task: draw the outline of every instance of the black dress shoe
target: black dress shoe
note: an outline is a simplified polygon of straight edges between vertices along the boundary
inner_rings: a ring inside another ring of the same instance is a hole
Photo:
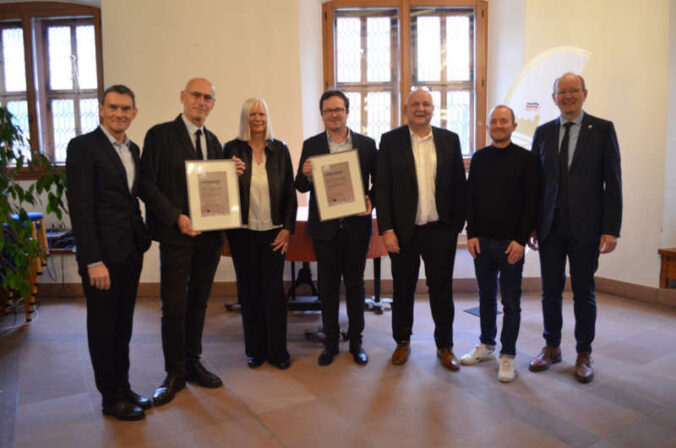
[[[247,360],[247,364],[249,368],[256,368],[262,365],[264,361],[264,360],[259,358],[253,357],[248,357]]]
[[[287,358],[279,362],[271,362],[271,364],[281,370],[285,370],[289,368],[291,364],[290,362],[290,358]]]
[[[149,398],[139,394],[128,388],[124,393],[125,398],[126,398],[140,408],[146,410],[152,407],[152,402]]]
[[[165,379],[160,387],[158,387],[153,395],[153,406],[160,406],[172,401],[177,392],[185,388],[185,378],[170,374]]]
[[[217,388],[222,386],[222,381],[218,376],[210,372],[204,367],[200,361],[195,361],[187,364],[187,372],[186,379],[187,381],[196,383],[203,387],[210,388]]]
[[[123,421],[135,421],[145,419],[145,411],[128,399],[122,399],[112,403],[104,403],[102,407],[102,413],[116,418]]]
[[[325,347],[321,353],[318,358],[318,365],[322,366],[326,366],[332,363],[334,358],[338,353],[339,351],[337,347]]]
[[[361,345],[357,345],[359,346],[351,346],[350,348],[350,352],[352,353],[354,361],[358,364],[363,365],[367,364],[368,360],[368,356],[364,350],[363,349]]]

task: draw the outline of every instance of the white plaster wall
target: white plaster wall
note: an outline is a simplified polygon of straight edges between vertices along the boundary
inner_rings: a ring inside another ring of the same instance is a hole
[[[639,7],[631,0],[559,1],[551,0],[489,0],[488,107],[503,101],[517,73],[532,57],[553,46],[575,45],[593,52],[584,73],[590,93],[586,105],[587,112],[615,121],[622,154],[625,206],[622,236],[617,252],[602,257],[599,276],[656,287],[659,269],[656,248],[676,244],[676,181],[664,173],[676,169],[676,131],[667,129],[667,109],[672,123],[676,114],[676,89],[674,61],[669,65],[669,43],[671,38],[671,55],[676,54],[675,0],[648,0]],[[321,9],[319,0],[235,1],[198,0],[191,2],[176,0],[102,0],[105,83],[121,82],[130,85],[138,94],[139,114],[129,133],[140,145],[146,130],[155,123],[172,119],[180,112],[179,93],[188,77],[199,75],[208,77],[216,84],[218,101],[206,125],[224,141],[236,133],[240,105],[247,96],[258,95],[268,99],[276,135],[289,143],[295,163],[299,159],[302,140],[322,129],[316,105],[322,89],[321,60]],[[155,246],[147,255],[142,281],[159,281],[158,254]],[[455,277],[468,278],[475,276],[470,256],[462,249],[456,259]],[[217,281],[235,280],[230,261],[224,260],[217,274]],[[540,273],[536,255],[528,253],[524,276],[536,276]],[[383,278],[390,278],[389,261],[383,264]],[[372,277],[370,263],[367,268],[367,278]],[[69,274],[66,282],[79,281]]]
[[[669,0],[669,57],[668,80],[668,103],[667,122],[672,125],[667,127],[667,131],[665,148],[666,152],[665,162],[664,209],[662,223],[661,247],[676,247],[676,126],[673,126],[676,122],[676,0]]]

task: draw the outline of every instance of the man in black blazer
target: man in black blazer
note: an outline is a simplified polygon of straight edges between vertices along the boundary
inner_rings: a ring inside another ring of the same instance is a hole
[[[393,337],[398,345],[392,356],[392,363],[398,365],[406,362],[410,351],[410,336],[412,332],[414,300],[421,256],[424,262],[431,308],[435,326],[435,339],[438,357],[444,366],[452,370],[459,370],[459,361],[453,353],[452,325],[454,316],[452,280],[458,233],[462,231],[465,220],[466,180],[458,134],[430,125],[434,107],[431,94],[423,90],[416,90],[409,95],[405,108],[408,124],[383,134],[379,151],[376,181],[376,203],[379,229],[391,258],[394,289],[392,312]]]
[[[150,238],[144,227],[137,197],[138,187],[139,147],[127,138],[126,132],[137,112],[134,93],[126,86],[114,85],[105,90],[99,110],[101,125],[93,131],[72,139],[68,144],[66,165],[68,205],[77,249],[76,254],[78,266],[87,303],[87,327],[89,347],[97,388],[102,395],[102,412],[122,420],[138,420],[146,417],[143,410],[151,406],[150,400],[132,391],[129,382],[129,344],[132,332],[133,313],[144,253],[150,246]]]
[[[298,172],[295,181],[296,188],[303,193],[311,190],[307,232],[312,238],[318,265],[319,283],[319,296],[321,300],[323,330],[326,336],[324,349],[317,360],[320,366],[329,365],[338,352],[339,332],[339,294],[341,274],[345,283],[347,312],[349,321],[348,336],[350,343],[350,350],[356,363],[364,365],[368,362],[368,357],[362,347],[362,334],[364,327],[364,306],[365,300],[364,273],[365,263],[372,231],[371,200],[373,193],[369,188],[375,174],[376,156],[375,140],[355,132],[346,127],[349,113],[349,98],[340,90],[327,90],[320,99],[319,108],[326,130],[304,141]],[[324,221],[320,221],[312,178],[312,156],[346,151],[354,149],[358,152],[364,190],[370,194],[366,196],[367,211],[359,215]]]
[[[184,388],[186,380],[211,389],[222,386],[220,378],[207,370],[200,360],[202,349],[201,341],[207,304],[224,239],[223,231],[198,232],[193,230],[189,214],[185,168],[185,160],[222,159],[222,149],[217,137],[203,126],[215,102],[215,89],[211,82],[201,77],[189,80],[180,96],[184,110],[175,120],[154,126],[146,134],[141,162],[141,183],[140,196],[146,205],[147,225],[153,239],[160,243],[162,319],[161,330],[167,376],[152,398],[156,406],[167,403],[173,399],[176,392]]]
[[[541,168],[541,197],[536,235],[532,235],[529,245],[534,249],[539,246],[543,293],[544,337],[547,345],[530,364],[530,371],[542,371],[561,360],[562,294],[565,283],[565,262],[569,260],[576,323],[575,330],[577,357],[574,377],[581,382],[590,382],[593,378],[590,355],[595,332],[596,310],[594,275],[597,269],[599,254],[612,252],[616,246],[620,231],[622,214],[622,198],[620,156],[616,134],[612,122],[591,116],[583,111],[582,107],[587,96],[584,80],[580,75],[566,73],[555,81],[552,97],[561,112],[561,117],[537,127],[533,140],[532,150],[537,157]]]

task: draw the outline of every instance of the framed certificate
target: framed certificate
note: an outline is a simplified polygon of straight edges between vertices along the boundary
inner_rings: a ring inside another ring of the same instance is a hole
[[[241,227],[241,216],[239,196],[239,187],[235,164],[232,160],[212,160],[206,161],[193,160],[185,162],[187,187],[190,216],[194,231],[207,231]]]
[[[357,149],[343,152],[323,155],[312,157],[312,175],[315,196],[321,221],[350,216],[365,212],[367,209]]]

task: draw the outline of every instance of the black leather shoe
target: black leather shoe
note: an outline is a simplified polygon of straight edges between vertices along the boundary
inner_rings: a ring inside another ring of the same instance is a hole
[[[218,376],[210,372],[204,367],[200,361],[195,361],[186,365],[187,371],[186,379],[187,381],[196,383],[203,387],[210,388],[217,388],[222,386],[222,381]]]
[[[368,363],[368,356],[364,350],[363,349],[361,345],[350,346],[350,352],[352,353],[354,360],[357,364],[364,365]]]
[[[256,368],[262,365],[264,361],[265,360],[254,357],[248,357],[247,360],[247,364],[249,368]]]
[[[285,370],[289,368],[291,364],[289,358],[287,358],[279,362],[271,362],[271,364],[281,370]]]
[[[102,407],[102,414],[112,416],[122,421],[135,421],[145,419],[145,411],[128,399],[122,399],[110,404],[105,403]]]
[[[338,353],[339,351],[337,347],[325,347],[321,353],[318,358],[318,365],[322,366],[326,366],[332,363],[334,358]]]
[[[137,406],[144,410],[146,410],[152,407],[152,402],[149,398],[139,394],[128,388],[124,393],[125,398],[129,400]]]
[[[153,395],[153,406],[160,406],[172,401],[177,392],[185,388],[185,379],[175,375],[170,374],[165,379],[160,387],[158,387]]]

